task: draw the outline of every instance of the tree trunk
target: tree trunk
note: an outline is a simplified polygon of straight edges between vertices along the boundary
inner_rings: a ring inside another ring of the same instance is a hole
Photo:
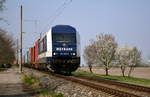
[[[132,70],[133,72],[134,67],[132,66],[131,65],[128,75],[129,78],[131,75]]]
[[[124,78],[125,74],[125,67],[123,66],[121,66],[122,75]]]
[[[92,66],[90,64],[89,67],[90,73],[93,73],[92,68]]]
[[[106,76],[110,75],[108,73],[108,68],[107,67],[105,68]]]

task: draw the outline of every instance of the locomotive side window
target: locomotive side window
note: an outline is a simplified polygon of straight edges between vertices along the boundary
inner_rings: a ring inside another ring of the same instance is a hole
[[[46,52],[47,50],[47,40],[46,35],[43,39],[43,52]]]
[[[47,37],[45,36],[39,43],[39,54],[47,51]]]
[[[40,50],[40,53],[42,53],[43,49],[43,43],[44,42],[40,41],[40,46],[39,44],[40,48],[39,46]]]
[[[41,54],[41,42],[39,40],[39,44],[38,53]]]
[[[76,33],[54,33],[53,32],[52,37],[53,42],[76,42]]]

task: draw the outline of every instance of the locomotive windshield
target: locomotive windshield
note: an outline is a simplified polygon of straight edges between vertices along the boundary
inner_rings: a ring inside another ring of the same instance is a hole
[[[76,33],[54,33],[53,32],[52,37],[53,42],[76,42]]]

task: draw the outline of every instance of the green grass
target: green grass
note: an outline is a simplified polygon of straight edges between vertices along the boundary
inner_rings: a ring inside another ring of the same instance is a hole
[[[45,97],[46,97],[50,95],[52,97],[64,97],[64,95],[60,93],[56,93],[56,92],[50,90],[46,90],[39,88],[35,90],[36,92],[41,93],[39,94]]]
[[[81,75],[88,76],[94,76],[101,77],[107,79],[114,80],[122,82],[124,82],[128,83],[141,85],[150,86],[150,80],[148,79],[138,78],[130,77],[116,76],[109,75],[109,76],[104,75],[100,74],[93,74],[85,72],[73,72],[73,74]]]
[[[43,91],[41,94],[45,97],[49,96],[50,95],[53,97],[64,97],[63,94],[60,93],[58,94],[53,91]]]
[[[2,72],[8,69],[4,68],[0,68],[0,72]]]
[[[29,85],[33,85],[37,80],[37,79],[30,77],[24,77],[23,81],[25,81],[23,82]]]
[[[41,88],[35,88],[33,87],[35,91],[36,92],[45,97],[49,96],[50,95],[52,97],[64,97],[63,94],[54,92],[55,91],[45,90]],[[33,86],[33,84],[38,83],[38,79],[31,77],[25,76],[25,74],[23,80],[25,84]]]

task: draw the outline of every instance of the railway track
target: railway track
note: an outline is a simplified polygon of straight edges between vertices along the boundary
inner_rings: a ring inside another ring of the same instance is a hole
[[[99,90],[106,93],[117,96],[118,97],[142,97],[131,93],[130,93],[123,91],[119,91],[121,90],[114,89],[100,85],[95,83],[88,80],[84,80],[80,78],[81,79],[74,77],[68,77],[60,75],[54,75],[54,76],[65,79],[65,80],[70,81],[83,85],[87,86],[94,89]]]
[[[146,91],[148,90],[146,89],[143,89],[142,93],[141,93],[140,89],[141,90],[140,88],[136,88],[133,90],[131,90],[131,88],[124,87],[125,85],[125,82],[123,87],[122,85],[121,88],[123,89],[116,89],[121,86],[118,84],[116,84],[112,82],[113,85],[116,85],[115,88],[112,88],[111,84],[110,86],[111,82],[108,83],[103,79],[104,82],[102,84],[102,80],[101,82],[97,80],[93,79],[94,80],[90,80],[93,78],[82,76],[78,76],[80,75],[76,76],[75,75],[73,76],[69,76],[71,77],[65,76],[54,74],[54,76],[65,79],[65,80],[70,81],[81,84],[82,85],[84,85],[94,89],[102,91],[112,95],[114,95],[118,97],[150,97],[150,92],[148,92]],[[144,91],[145,92],[144,94],[143,91]],[[108,85],[103,85],[106,84]],[[142,89],[143,88],[145,87],[142,87]],[[133,84],[132,88],[133,86],[134,86]],[[138,87],[137,85],[136,87]],[[142,86],[138,86],[140,87]],[[125,88],[127,89],[124,89]],[[126,91],[127,90],[129,91]],[[140,93],[137,93],[138,92]]]
[[[60,75],[48,72],[44,72],[42,71],[43,73],[50,74],[53,76],[69,81],[83,85],[97,90],[113,95],[119,97],[150,97],[150,88],[148,87],[141,86],[135,85],[124,83],[118,82],[107,80],[101,78],[95,77],[82,76],[78,75],[68,76]],[[36,70],[36,71],[41,72],[41,71]]]
[[[99,83],[103,85],[104,83],[104,86],[109,87],[116,90],[116,89],[120,91],[125,91],[126,93],[130,93],[131,95],[131,93],[140,97],[150,97],[150,87],[148,87],[137,85],[126,83],[115,81],[110,80],[101,78],[99,77],[92,77],[86,76],[75,75],[73,76],[77,78],[81,79],[79,78],[83,79],[88,80],[94,83]]]
[[[101,82],[102,83],[106,83],[110,85],[115,85],[123,87],[128,89],[131,88],[129,89],[134,89],[138,91],[146,92],[150,94],[150,87],[143,86],[132,84],[126,83],[115,81],[105,79],[98,77],[92,77],[86,76],[74,75],[74,76],[79,78],[86,79],[93,81]]]

